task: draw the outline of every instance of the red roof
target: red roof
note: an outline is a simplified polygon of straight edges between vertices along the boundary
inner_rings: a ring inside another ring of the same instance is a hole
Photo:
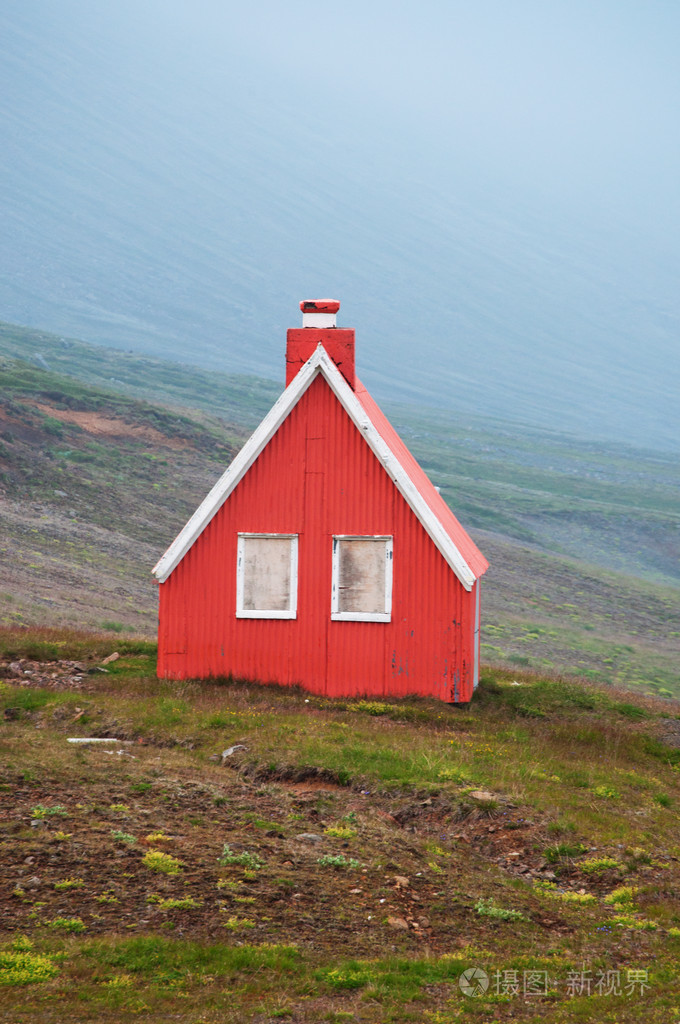
[[[454,543],[476,578],[484,574],[490,565],[423,470],[380,408],[361,382],[357,378],[355,390],[356,396],[373,425],[392,452]]]

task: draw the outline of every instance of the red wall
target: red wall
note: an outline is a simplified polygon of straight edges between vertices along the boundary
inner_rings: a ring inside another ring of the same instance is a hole
[[[158,673],[161,677],[196,678],[225,675],[290,684],[299,683],[312,692],[331,696],[424,694],[447,700],[468,701],[472,695],[473,672],[474,592],[466,592],[321,376],[311,385],[237,487],[165,583],[161,584]],[[390,535],[394,537],[392,622],[388,623],[330,621],[332,535]],[[298,533],[298,607],[296,620],[236,619],[236,554],[238,532]]]

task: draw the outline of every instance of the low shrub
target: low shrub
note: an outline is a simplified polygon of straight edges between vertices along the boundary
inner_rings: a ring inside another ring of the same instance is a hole
[[[13,948],[0,950],[0,985],[15,986],[44,982],[58,973],[58,968],[49,956],[31,952],[32,943],[26,939],[20,938],[12,943]]]
[[[475,905],[475,909],[478,915],[505,921],[522,921],[526,920],[525,916],[519,911],[497,907],[493,899],[486,900],[480,899]]]
[[[234,865],[238,865],[254,871],[259,870],[264,866],[262,861],[256,855],[246,851],[238,855],[232,851],[229,844],[225,843],[222,854],[218,860],[218,863],[223,866]]]
[[[635,895],[638,891],[638,887],[630,886],[621,886],[614,890],[604,898],[604,903],[620,907],[632,907]]]
[[[619,861],[611,857],[604,856],[597,858],[590,858],[579,863],[578,868],[587,874],[597,875],[622,868],[623,866]]]
[[[79,933],[85,931],[86,927],[81,918],[77,917],[70,918],[58,917],[50,921],[46,921],[46,925],[53,930],[62,930],[71,933]]]
[[[351,858],[346,858],[343,854],[337,855],[325,855],[317,859],[317,864],[323,867],[331,867],[341,869],[357,870],[359,866],[358,860]]]
[[[178,859],[161,851],[155,850],[149,850],[144,857],[141,862],[151,870],[170,875],[179,874],[183,867],[182,862]]]

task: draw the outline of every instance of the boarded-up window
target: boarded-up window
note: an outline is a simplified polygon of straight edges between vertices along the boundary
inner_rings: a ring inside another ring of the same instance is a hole
[[[391,537],[362,537],[334,536],[333,541],[333,561],[331,618],[335,620],[389,622],[391,617],[392,589],[392,563],[393,543]]]
[[[237,617],[248,618],[295,618],[297,607],[297,535],[238,534],[237,580]]]

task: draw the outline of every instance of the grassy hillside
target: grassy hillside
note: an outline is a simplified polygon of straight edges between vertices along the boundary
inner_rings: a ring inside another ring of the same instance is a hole
[[[637,449],[631,446],[587,443],[570,436],[447,411],[392,404],[385,408],[417,457],[465,524],[611,569],[660,583],[680,584],[680,459],[668,454]],[[203,371],[198,368],[99,347],[0,322],[0,355],[24,359],[37,370],[50,370],[111,393],[188,410],[199,410],[249,430],[262,419],[282,390],[283,382]]]
[[[664,1022],[676,1019],[680,946],[680,850],[677,829],[680,705],[546,678],[485,671],[475,703],[466,711],[427,701],[325,701],[299,692],[219,680],[206,684],[159,683],[155,678],[153,644],[115,639],[119,659],[103,663],[115,645],[105,636],[0,629],[2,787],[7,797],[0,811],[0,848],[5,869],[0,932],[0,1021],[93,1021],[256,1021],[471,1022]],[[483,996],[465,996],[458,985],[463,970],[483,968],[491,982]],[[117,737],[119,744],[79,746],[68,737]],[[535,994],[523,995],[531,971]]]
[[[256,426],[283,390],[277,383],[260,378],[234,374],[230,375],[166,360],[148,358],[131,352],[97,346],[47,332],[29,329],[0,321],[0,354],[14,359],[21,358],[37,368],[72,377],[86,384],[113,393],[162,404],[201,410],[245,425]]]
[[[0,594],[0,617],[7,623],[47,623],[130,630],[154,635],[157,604],[149,570],[279,393],[275,384],[248,378],[225,377],[7,326],[0,330],[0,502],[3,514],[4,579]],[[483,657],[493,663],[574,674],[663,694],[679,693],[678,516],[672,504],[680,489],[677,464],[670,458],[627,450],[586,446],[571,439],[433,413],[419,413],[402,406],[389,410],[392,418],[493,565],[484,582]]]
[[[15,360],[0,360],[0,501],[3,523],[1,551],[4,565],[0,607],[4,621],[65,623],[151,632],[155,629],[156,599],[149,569],[192,511],[198,500],[243,442],[243,433],[202,415],[197,418],[111,392]]]

